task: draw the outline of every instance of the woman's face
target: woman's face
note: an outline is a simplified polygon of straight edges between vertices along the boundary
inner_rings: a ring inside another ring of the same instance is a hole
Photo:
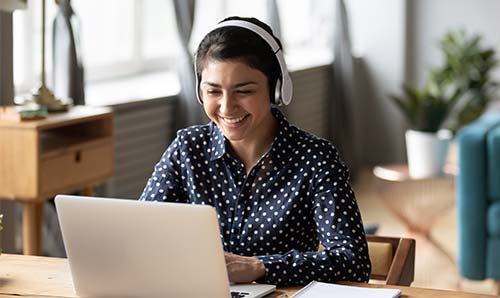
[[[201,74],[201,82],[200,86],[204,109],[208,117],[217,124],[222,131],[224,135],[230,142],[245,141],[258,141],[260,137],[265,136],[273,128],[274,118],[271,113],[267,78],[261,71],[257,70],[238,60],[230,60],[220,61],[208,59]]]

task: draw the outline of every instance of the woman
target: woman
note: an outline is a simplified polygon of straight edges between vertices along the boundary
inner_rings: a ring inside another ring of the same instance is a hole
[[[213,205],[217,211],[229,277],[232,282],[249,282],[256,281],[280,285],[304,285],[313,280],[329,282],[340,280],[367,281],[370,273],[370,261],[360,213],[349,180],[348,170],[342,162],[334,146],[291,125],[274,105],[291,101],[291,82],[284,62],[280,43],[267,25],[255,19],[233,17],[224,20],[202,40],[197,51],[195,65],[197,78],[198,98],[212,123],[179,130],[176,138],[162,156],[140,199]],[[319,243],[325,248],[318,251]]]

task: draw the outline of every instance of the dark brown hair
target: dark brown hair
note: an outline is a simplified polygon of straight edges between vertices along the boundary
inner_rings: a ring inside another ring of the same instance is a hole
[[[239,60],[251,67],[260,71],[267,77],[271,102],[275,103],[275,88],[277,80],[281,74],[279,63],[270,45],[261,37],[256,33],[250,30],[244,28],[233,26],[229,26],[216,29],[207,34],[200,43],[196,53],[196,60],[195,60],[198,79],[199,83],[201,80],[201,74],[205,66],[208,59],[212,59],[220,61],[225,60]],[[243,20],[254,24],[266,30],[276,41],[281,48],[282,46],[280,40],[274,36],[271,27],[255,18],[230,17],[223,20],[222,22],[230,20]]]

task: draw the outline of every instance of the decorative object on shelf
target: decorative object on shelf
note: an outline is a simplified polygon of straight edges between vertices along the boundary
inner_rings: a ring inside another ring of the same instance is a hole
[[[21,105],[5,107],[0,113],[0,120],[7,121],[21,121],[38,120],[46,118],[48,115],[47,107],[39,105],[35,103],[29,103]]]
[[[68,110],[69,105],[56,98],[51,90],[47,87],[46,82],[45,54],[45,36],[46,14],[46,0],[41,1],[42,8],[41,45],[42,51],[41,58],[42,56],[41,67],[41,84],[37,91],[32,94],[30,101],[40,105],[41,106],[45,106],[49,112],[59,112]]]
[[[419,89],[404,83],[402,96],[389,96],[406,117],[410,125],[410,129],[405,133],[408,162],[410,175],[414,178],[424,178],[443,174],[443,167],[446,161],[449,144],[455,131],[462,126],[476,119],[484,110],[493,97],[497,89],[497,82],[492,81],[490,77],[491,72],[497,64],[494,50],[490,48],[485,49],[480,45],[481,37],[476,35],[470,37],[463,31],[451,32],[446,34],[440,43],[440,47],[445,57],[445,62],[442,66],[431,71],[428,79],[423,88]]]
[[[51,90],[47,87],[46,82],[45,53],[45,10],[45,4],[46,0],[41,0],[42,7],[41,46],[42,50],[41,71],[41,80],[40,87],[31,95],[27,98],[26,105],[21,108],[19,115],[13,115],[18,109],[9,109],[4,106],[0,112],[2,119],[14,117],[19,120],[27,120],[43,118],[47,111],[52,112],[67,111],[68,105],[55,98]],[[6,79],[0,74],[2,84],[10,84],[4,88],[6,93],[1,95],[3,101],[3,97],[12,97],[7,100],[7,105],[13,104],[13,96],[14,98],[12,75],[12,55],[5,55],[10,57],[10,61],[7,61],[5,66],[1,62],[2,72],[8,71]],[[27,8],[27,0],[0,0],[0,10],[10,12],[16,9]],[[12,45],[12,40],[6,43]],[[10,33],[8,38],[13,38]],[[12,49],[7,50],[12,51]]]

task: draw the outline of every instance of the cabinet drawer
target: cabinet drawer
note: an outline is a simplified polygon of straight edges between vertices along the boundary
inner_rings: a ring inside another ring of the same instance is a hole
[[[75,148],[62,154],[48,158],[42,160],[40,166],[40,193],[50,195],[54,194],[61,190],[67,189],[80,188],[86,186],[86,183],[91,183],[104,178],[108,178],[112,175],[113,167],[113,147],[111,142],[97,147]]]

